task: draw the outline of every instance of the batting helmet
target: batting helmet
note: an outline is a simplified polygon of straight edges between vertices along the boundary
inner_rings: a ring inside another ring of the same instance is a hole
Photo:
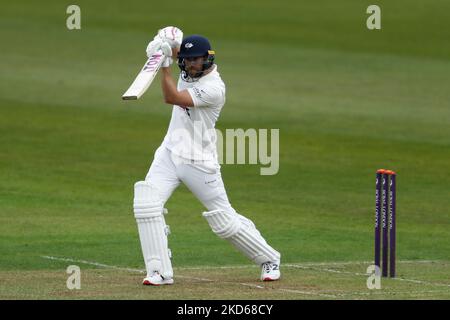
[[[182,72],[185,77],[187,77],[187,72],[185,68],[185,58],[205,57],[202,67],[202,71],[197,73],[194,77],[198,77],[202,76],[204,71],[210,68],[213,64],[215,56],[215,51],[211,50],[211,46],[208,39],[200,35],[192,35],[183,39],[178,56],[178,65]]]

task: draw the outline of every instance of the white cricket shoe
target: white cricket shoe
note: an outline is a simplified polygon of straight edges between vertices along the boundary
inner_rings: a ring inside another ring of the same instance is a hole
[[[267,262],[262,264],[261,280],[264,281],[274,281],[279,279],[281,275],[280,272],[279,268],[280,264],[280,260],[273,262]]]
[[[170,285],[174,283],[174,280],[171,278],[166,278],[166,279],[157,272],[156,271],[150,276],[145,277],[143,281],[143,285],[161,286],[162,285]]]

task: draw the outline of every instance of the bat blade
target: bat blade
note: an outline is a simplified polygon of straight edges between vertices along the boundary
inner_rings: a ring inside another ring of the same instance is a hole
[[[146,91],[150,86],[159,70],[163,61],[165,57],[161,51],[158,51],[150,57],[146,62],[141,70],[133,82],[125,93],[123,94],[122,99],[125,100],[136,100],[140,98]]]

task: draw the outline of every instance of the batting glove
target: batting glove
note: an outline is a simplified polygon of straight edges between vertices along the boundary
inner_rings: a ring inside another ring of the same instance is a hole
[[[171,26],[169,26],[159,30],[158,33],[159,38],[163,41],[169,43],[172,48],[179,48],[181,45],[183,37],[183,33],[179,28]]]
[[[149,58],[159,50],[163,42],[158,35],[154,37],[154,38],[148,45],[146,49],[146,53],[148,57]]]
[[[168,67],[173,63],[172,54],[172,48],[168,42],[163,42],[160,48],[164,55],[166,57],[161,66],[164,67]]]

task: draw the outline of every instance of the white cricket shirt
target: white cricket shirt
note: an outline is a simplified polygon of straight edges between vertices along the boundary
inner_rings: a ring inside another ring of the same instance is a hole
[[[221,110],[225,103],[225,85],[220,76],[217,70],[217,65],[213,65],[213,70],[206,75],[201,77],[198,81],[190,82],[183,80],[180,73],[177,87],[178,91],[187,90],[191,96],[194,103],[194,107],[182,107],[174,104],[173,108],[172,115],[168,130],[163,142],[163,146],[167,148],[173,153],[183,158],[194,160],[217,160],[216,139],[215,124],[218,119]]]

